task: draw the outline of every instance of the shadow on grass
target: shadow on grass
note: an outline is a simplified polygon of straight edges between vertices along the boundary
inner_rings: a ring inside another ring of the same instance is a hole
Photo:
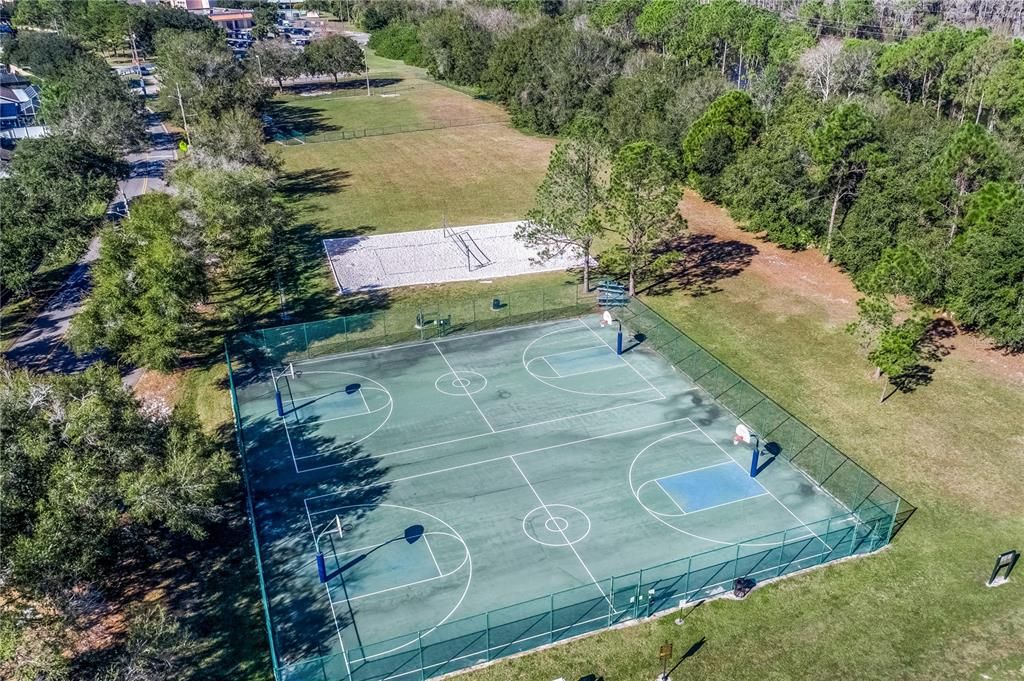
[[[680,291],[686,292],[695,298],[722,290],[716,285],[720,280],[737,276],[750,265],[752,259],[759,251],[755,246],[734,240],[722,241],[711,235],[688,233],[661,245],[655,254],[676,253],[680,259],[667,273],[640,292],[652,295],[662,295]]]
[[[272,120],[271,124],[273,128],[286,133],[300,133],[305,136],[310,136],[340,130],[339,127],[329,122],[329,118],[320,109],[292,102],[287,104],[281,103],[274,104],[270,107],[269,114]]]
[[[299,95],[313,93],[337,93],[344,94],[365,91],[366,85],[366,79],[349,79],[338,83],[328,82],[305,83],[286,85],[283,90],[284,95]],[[382,88],[396,85],[403,82],[403,78],[377,77],[371,77],[369,81],[371,89]]]

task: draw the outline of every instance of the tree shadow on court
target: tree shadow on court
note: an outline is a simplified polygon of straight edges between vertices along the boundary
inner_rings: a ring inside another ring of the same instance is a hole
[[[330,600],[336,600],[320,582],[315,561],[317,538],[324,528],[330,529],[336,512],[346,524],[357,522],[374,510],[390,491],[390,484],[383,479],[388,471],[379,458],[370,457],[357,442],[341,442],[324,432],[319,418],[306,418],[290,427],[286,434],[276,413],[260,419],[250,419],[245,426],[246,458],[271,617],[280,651],[293,660],[339,652],[337,645],[338,630],[352,625],[352,615],[332,612]]]
[[[671,420],[688,418],[700,427],[709,427],[719,420],[726,413],[716,402],[701,391],[693,390],[687,392],[683,392],[666,395],[668,406],[666,412],[666,419]]]
[[[688,233],[659,245],[654,255],[676,253],[679,258],[669,271],[639,292],[654,295],[664,295],[679,291],[686,292],[694,298],[721,291],[717,283],[723,279],[737,276],[750,265],[752,259],[759,251],[755,246],[734,240],[723,241],[709,234]]]

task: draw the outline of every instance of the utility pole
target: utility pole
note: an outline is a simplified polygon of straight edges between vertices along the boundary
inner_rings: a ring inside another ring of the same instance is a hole
[[[191,140],[181,93],[180,86],[176,84],[176,88],[180,111],[182,116],[183,125],[185,132],[187,144],[191,147]]]
[[[130,19],[128,25],[128,34],[131,46],[133,63],[139,76],[142,92],[144,97],[147,95],[144,75],[141,70],[141,66],[138,54],[136,40],[136,34],[131,30]]]

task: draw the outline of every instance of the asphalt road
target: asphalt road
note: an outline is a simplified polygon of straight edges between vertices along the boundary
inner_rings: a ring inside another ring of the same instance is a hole
[[[86,252],[79,260],[63,285],[51,298],[33,324],[6,352],[6,358],[14,364],[42,372],[74,373],[103,358],[99,353],[77,357],[64,341],[71,320],[82,307],[90,289],[89,268],[99,255],[99,237],[91,241]],[[119,194],[110,208],[111,212],[124,215],[124,198],[131,199],[151,191],[169,192],[164,178],[169,162],[175,158],[177,139],[163,125],[155,114],[148,114],[147,129],[150,141],[144,150],[126,156],[130,166],[130,176],[119,184]],[[127,385],[134,385],[141,374],[141,370],[126,368],[123,379]]]

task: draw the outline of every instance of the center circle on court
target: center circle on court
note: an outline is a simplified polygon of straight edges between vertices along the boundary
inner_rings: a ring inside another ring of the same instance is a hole
[[[530,539],[545,546],[558,547],[576,544],[587,537],[591,528],[591,522],[586,513],[572,506],[561,504],[549,504],[532,509],[523,519],[523,531]]]
[[[478,393],[486,387],[487,381],[485,377],[477,372],[469,370],[461,370],[446,373],[436,379],[434,388],[444,394],[454,396],[464,396]]]

